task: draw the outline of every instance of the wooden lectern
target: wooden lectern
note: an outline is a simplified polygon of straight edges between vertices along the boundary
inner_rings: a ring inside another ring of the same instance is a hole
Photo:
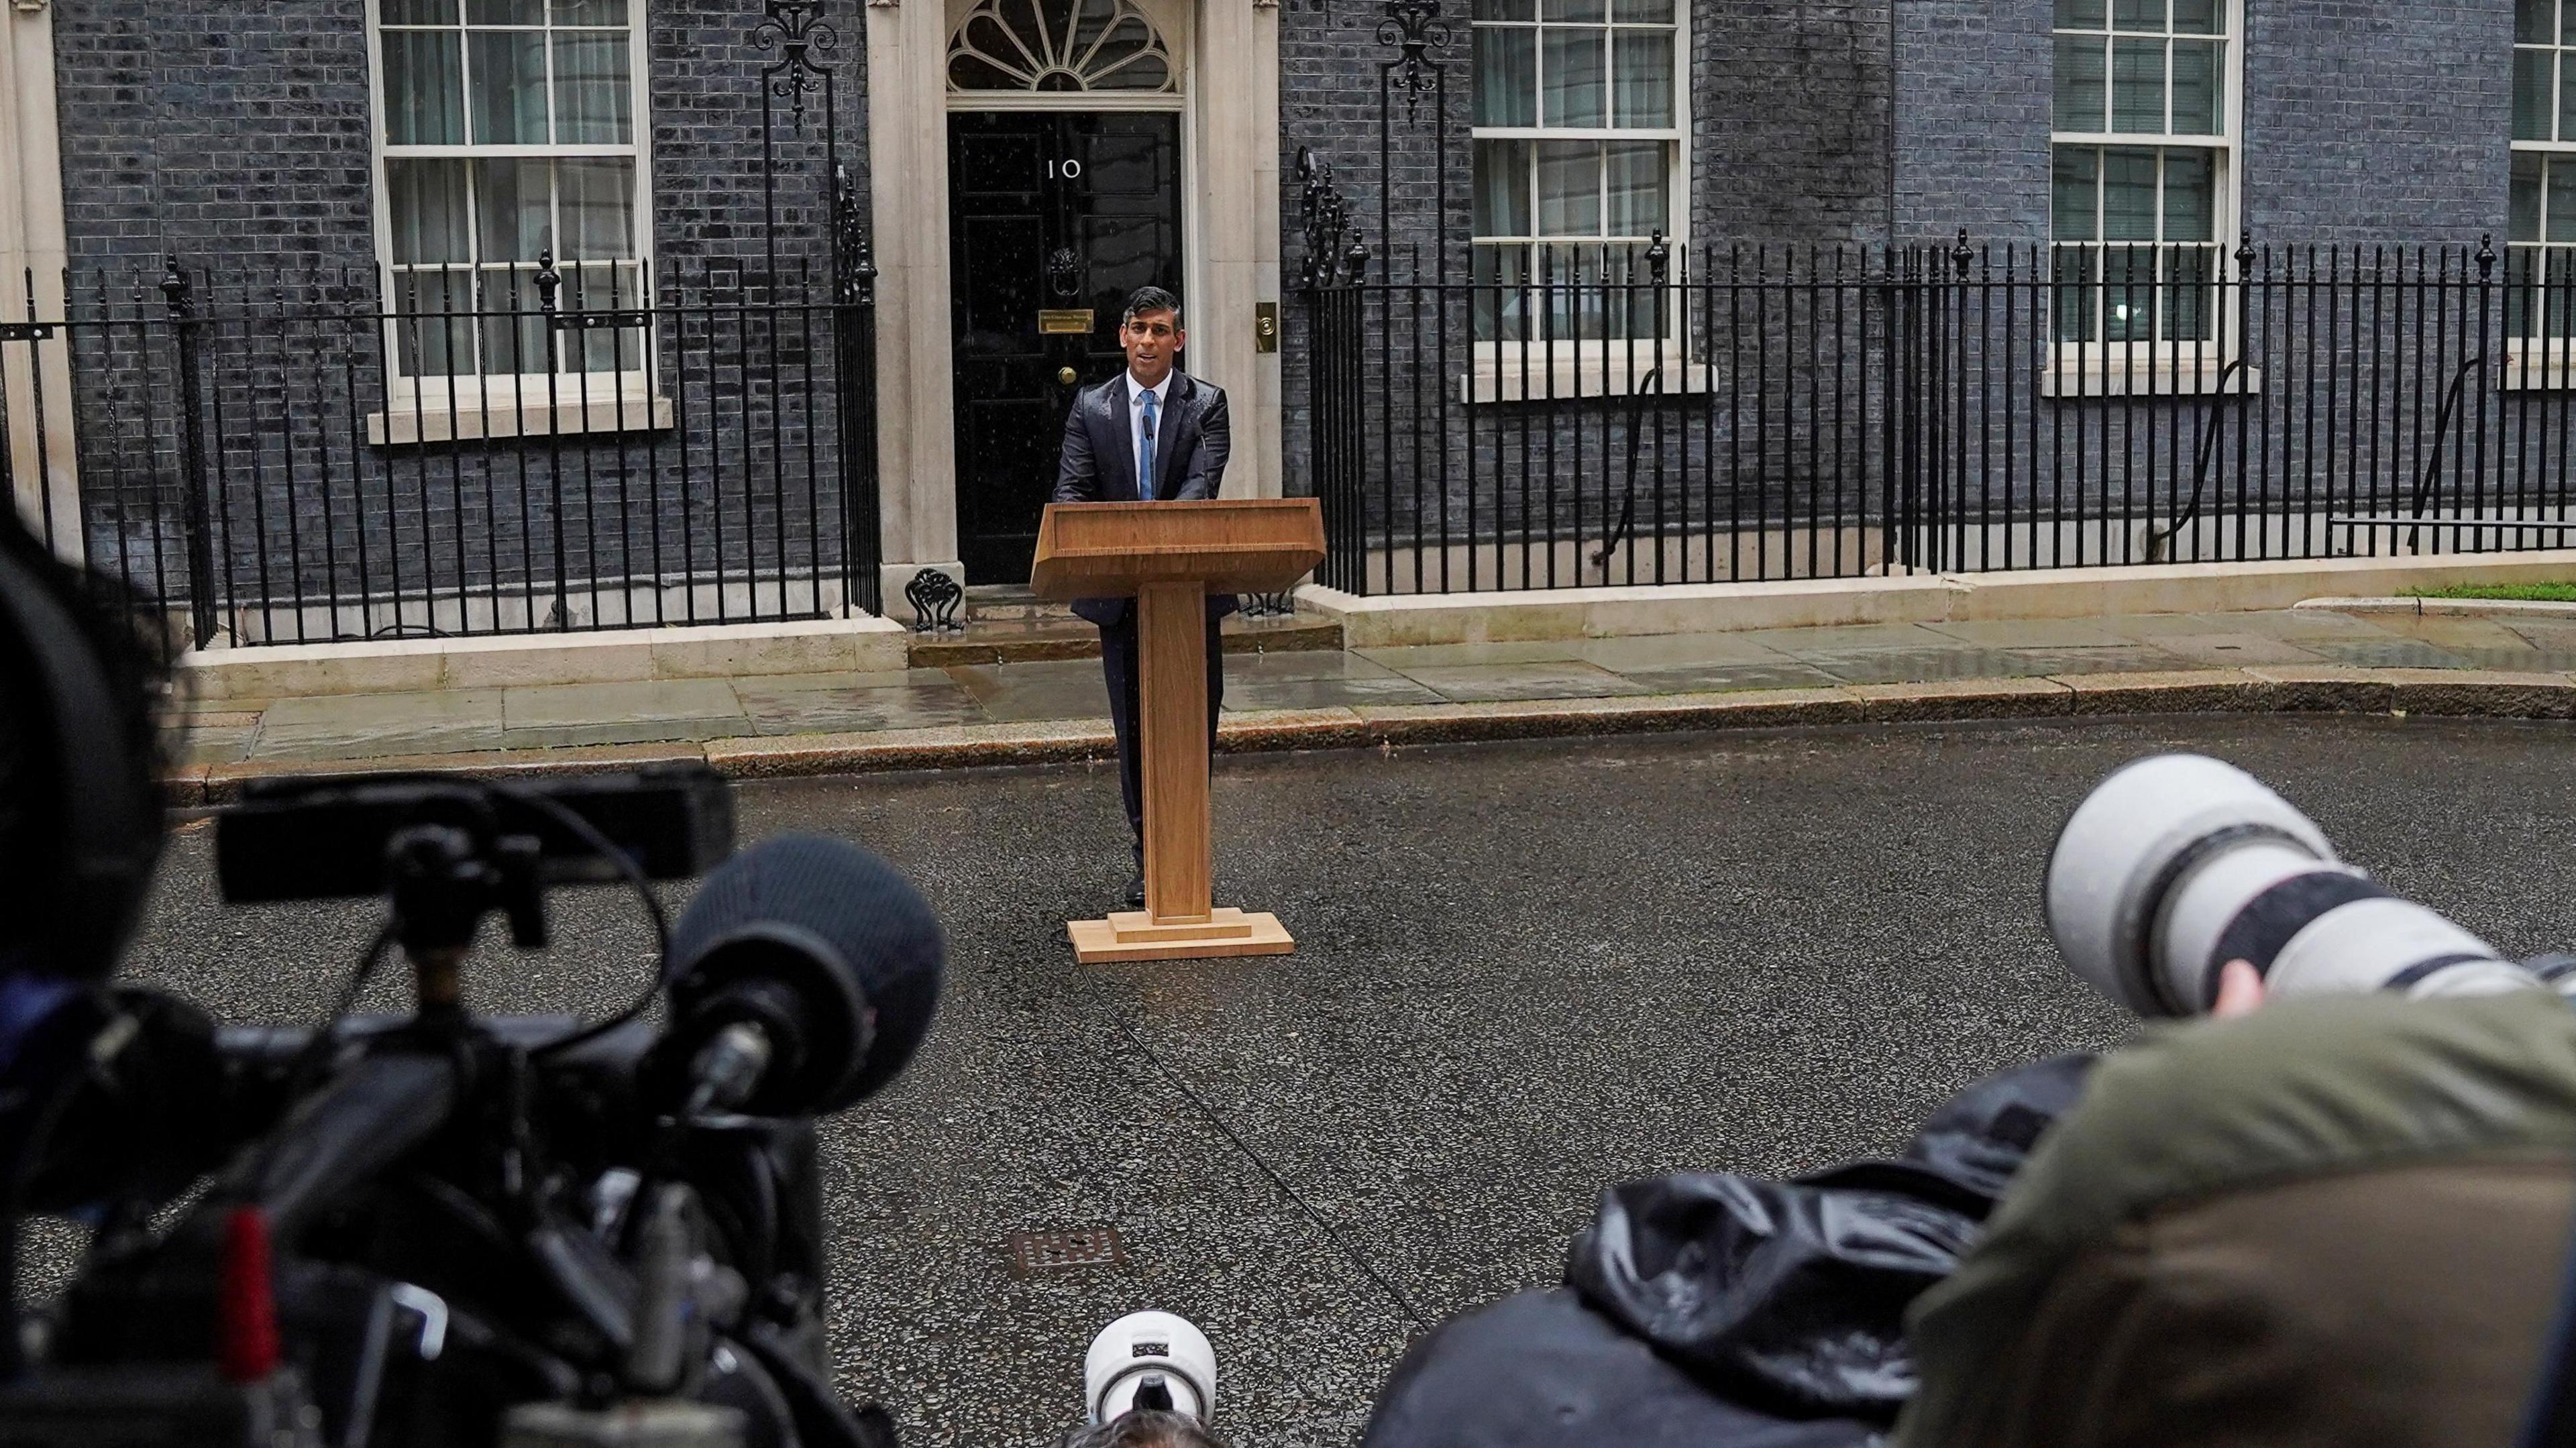
[[[1039,525],[1032,590],[1044,598],[1134,597],[1139,621],[1139,715],[1146,909],[1067,924],[1079,960],[1084,963],[1288,953],[1295,943],[1273,915],[1213,906],[1204,597],[1211,593],[1275,592],[1289,588],[1325,555],[1320,505],[1315,499],[1209,500],[1181,502],[1051,504]]]

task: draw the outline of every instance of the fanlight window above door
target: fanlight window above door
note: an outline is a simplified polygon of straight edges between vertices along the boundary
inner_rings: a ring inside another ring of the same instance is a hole
[[[1045,92],[1126,91],[1168,92],[1177,89],[1170,53],[1144,12],[1129,0],[982,0],[957,30],[948,55],[948,82],[951,90]]]

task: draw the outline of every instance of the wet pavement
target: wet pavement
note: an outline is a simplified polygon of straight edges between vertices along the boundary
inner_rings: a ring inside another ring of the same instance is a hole
[[[2308,609],[2247,613],[2142,615],[2075,620],[1884,625],[1526,643],[1232,654],[1226,662],[1226,708],[1235,713],[1395,705],[1561,700],[2307,664],[2555,673],[2576,672],[2576,620],[2339,614]],[[316,761],[804,735],[852,735],[966,725],[1106,720],[1107,700],[1097,660],[1073,659],[855,673],[783,675],[204,703],[174,751],[181,765]]]
[[[2249,766],[2314,814],[2351,857],[2517,953],[2575,943],[2576,726],[2373,718],[2235,718],[1786,731],[1225,757],[1216,765],[1221,901],[1277,911],[1301,943],[1289,958],[1079,968],[1060,922],[1104,909],[1127,872],[1113,769],[1085,765],[814,780],[743,788],[744,835],[825,830],[885,852],[925,888],[951,929],[951,984],[934,1037],[902,1083],[825,1128],[836,1267],[834,1352],[846,1390],[893,1404],[910,1445],[1043,1444],[1078,1411],[1080,1352],[1102,1322],[1149,1304],[1200,1320],[1220,1351],[1219,1425],[1238,1445],[1349,1444],[1404,1345],[1439,1316],[1554,1277],[1603,1183],[1686,1167],[1792,1173],[1894,1145],[1944,1095],[1993,1068],[2116,1040],[2129,1024],[2063,975],[2038,918],[2040,861],[2067,808],[2106,770],[2154,748],[2206,749]],[[313,1019],[374,925],[372,909],[218,909],[201,825],[178,838],[132,976],[190,992],[233,1019]],[[596,890],[560,900],[554,952],[487,951],[469,977],[482,1008],[608,1010],[650,969],[633,902]],[[1687,644],[1631,640],[1583,658],[1300,658],[1307,682],[1422,680],[1417,671],[1584,664],[1634,682],[1634,670],[1864,666],[1870,655],[1938,648],[1913,630],[1864,631],[1796,657],[1689,660]],[[2029,650],[2252,647],[2502,648],[2492,635],[2417,636],[2334,620],[2163,619],[2157,644],[2054,635]],[[1008,1234],[1100,1225],[1122,1233],[1123,1262],[1023,1279],[1009,1270]],[[2016,653],[2020,636],[1989,630],[1956,646]]]

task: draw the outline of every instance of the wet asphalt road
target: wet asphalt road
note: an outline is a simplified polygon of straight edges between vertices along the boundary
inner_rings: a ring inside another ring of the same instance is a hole
[[[846,1389],[893,1404],[912,1444],[1039,1444],[1078,1411],[1080,1352],[1101,1322],[1140,1305],[1176,1309],[1205,1325],[1221,1352],[1219,1424],[1239,1444],[1348,1444],[1406,1341],[1441,1315],[1553,1277],[1603,1182],[1682,1168],[1788,1173],[1892,1146],[1946,1093],[1994,1067],[2118,1039],[2126,1022],[2062,975],[2038,915],[2040,863],[2063,813],[2108,768],[2153,748],[2196,748],[2244,763],[2314,815],[2350,856],[2517,953],[2576,944],[2576,727],[2389,720],[2222,719],[1692,736],[1226,759],[1218,766],[1219,901],[1276,910],[1301,942],[1288,959],[1080,968],[1070,958],[1060,921],[1101,912],[1126,875],[1113,772],[1081,767],[804,782],[742,791],[744,837],[810,829],[848,836],[888,855],[926,890],[953,934],[950,988],[934,1037],[905,1081],[825,1128],[836,1252],[835,1350]],[[230,1019],[313,1019],[373,924],[372,910],[217,906],[201,827],[176,840],[131,978],[182,989]],[[558,903],[554,952],[486,954],[470,978],[481,1008],[607,1010],[645,977],[647,934],[631,900],[599,890]],[[1128,1252],[1120,1265],[1021,1281],[1005,1271],[1008,1232],[1114,1224]]]

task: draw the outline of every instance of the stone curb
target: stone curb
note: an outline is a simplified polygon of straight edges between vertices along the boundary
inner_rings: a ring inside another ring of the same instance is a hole
[[[2576,675],[2465,670],[2371,669],[2334,666],[2258,666],[2227,669],[1507,702],[1370,706],[1243,713],[1223,722],[1217,748],[1226,754],[1814,725],[2212,713],[2364,713],[2499,719],[2576,719]],[[478,777],[526,777],[610,772],[658,761],[702,761],[739,780],[1106,760],[1115,753],[1107,721],[1057,721],[855,733],[331,761],[254,761],[175,769],[165,776],[174,806],[228,804],[252,778],[422,771]]]
[[[2505,600],[2407,597],[2320,598],[2301,601],[2293,607],[2358,615],[2395,614],[2422,616],[2517,617],[2576,619],[2576,603],[2539,600]]]

